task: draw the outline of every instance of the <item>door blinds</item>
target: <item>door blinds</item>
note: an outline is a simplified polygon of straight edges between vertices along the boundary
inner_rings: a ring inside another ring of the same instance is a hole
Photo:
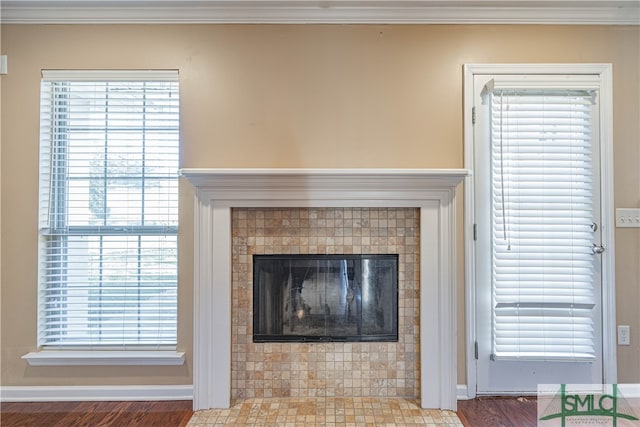
[[[594,339],[593,318],[596,308],[594,258],[592,248],[597,208],[592,201],[595,196],[597,183],[592,173],[597,159],[592,148],[592,136],[597,130],[595,95],[594,91],[574,90],[494,90],[490,93],[491,113],[492,210],[493,358],[561,359],[568,360],[590,359],[594,357]]]

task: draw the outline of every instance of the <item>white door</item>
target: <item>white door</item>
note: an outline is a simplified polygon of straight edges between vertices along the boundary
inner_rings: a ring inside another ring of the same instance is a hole
[[[571,76],[474,75],[474,166],[476,234],[477,394],[535,393],[538,384],[577,383],[602,383],[601,261],[600,216],[599,115],[598,85],[583,77],[574,81]]]

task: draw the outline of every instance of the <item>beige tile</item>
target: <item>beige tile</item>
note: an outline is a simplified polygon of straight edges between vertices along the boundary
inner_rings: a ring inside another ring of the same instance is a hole
[[[282,396],[417,396],[419,391],[418,336],[419,278],[419,214],[417,209],[337,208],[269,208],[263,209],[244,208],[232,210],[233,261],[232,318],[232,398],[255,396],[275,397]],[[358,253],[379,252],[396,253],[400,254],[399,293],[399,339],[398,343],[308,344],[253,344],[252,339],[252,255],[271,253]],[[381,365],[367,364],[370,355],[374,361],[385,361]]]
[[[221,409],[198,411],[194,414],[188,425],[193,427],[219,425],[230,426],[367,426],[400,426],[463,427],[454,412],[446,411],[423,410],[419,408],[417,400],[413,399],[386,398],[367,398],[270,399],[257,399],[235,400],[230,409]]]

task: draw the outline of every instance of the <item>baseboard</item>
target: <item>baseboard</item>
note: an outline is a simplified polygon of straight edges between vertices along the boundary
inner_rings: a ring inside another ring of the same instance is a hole
[[[174,400],[193,400],[193,385],[175,385],[171,386],[157,385],[136,386],[4,386],[0,388],[0,402],[42,402],[65,401],[145,401]],[[457,384],[456,389],[456,400],[468,400],[467,384]]]
[[[473,397],[470,397],[468,393],[468,389],[466,384],[458,384],[456,387],[456,396],[457,400],[468,400],[472,398]]]
[[[114,386],[107,386],[4,386],[0,388],[0,402],[43,402],[66,401],[148,401],[171,400],[193,400],[193,385],[148,385]]]

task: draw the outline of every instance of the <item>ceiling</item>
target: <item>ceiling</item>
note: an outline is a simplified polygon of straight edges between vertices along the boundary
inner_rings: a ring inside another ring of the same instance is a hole
[[[135,0],[3,0],[0,5],[0,22],[25,24],[48,23],[282,23],[299,24],[330,23],[345,24],[349,23],[408,24],[575,24],[640,25],[640,0],[435,0]]]

